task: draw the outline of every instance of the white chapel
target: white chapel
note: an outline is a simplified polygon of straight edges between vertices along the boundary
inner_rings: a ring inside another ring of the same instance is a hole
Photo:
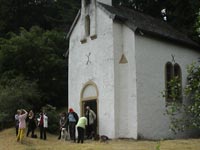
[[[112,6],[112,0],[82,0],[81,8],[74,21],[68,34],[69,42],[69,64],[68,81],[69,89],[68,93],[69,107],[72,107],[80,116],[84,114],[86,104],[94,110],[97,115],[96,126],[96,132],[101,135],[106,135],[111,138],[132,138],[137,139],[141,138],[152,139],[177,138],[189,137],[191,132],[186,132],[175,135],[169,131],[169,127],[170,121],[168,116],[164,115],[167,103],[170,103],[169,97],[163,98],[160,92],[166,89],[168,81],[175,75],[180,77],[183,88],[186,82],[187,73],[186,69],[187,65],[198,59],[200,55],[200,50],[199,46],[183,34],[177,31],[162,20],[156,19],[147,15],[125,8],[116,7]],[[183,104],[186,100],[183,96],[182,102]]]

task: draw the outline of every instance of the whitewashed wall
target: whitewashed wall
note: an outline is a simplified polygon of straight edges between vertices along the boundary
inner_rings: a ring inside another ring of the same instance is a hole
[[[165,111],[166,104],[165,99],[161,96],[160,92],[165,89],[165,65],[168,61],[172,61],[171,53],[175,56],[175,60],[181,67],[182,71],[183,87],[184,87],[186,79],[187,74],[186,70],[186,66],[199,58],[200,54],[198,51],[193,50],[189,48],[179,46],[156,39],[149,38],[142,36],[137,35],[135,40],[136,46],[136,65],[137,79],[138,113],[138,132],[139,136],[151,139],[170,138],[175,138],[174,134],[169,131],[169,121],[168,117],[163,115]],[[175,137],[186,137],[190,134],[188,134],[183,133]]]
[[[81,110],[80,109],[80,93],[85,83],[92,80],[97,86],[99,94],[98,101],[98,107],[99,134],[103,134],[107,135],[111,138],[123,137],[124,138],[135,138],[142,137],[151,139],[170,138],[175,136],[168,130],[169,122],[168,117],[163,115],[165,111],[165,99],[163,99],[160,93],[165,87],[165,63],[172,60],[171,54],[175,55],[175,60],[182,67],[183,80],[185,83],[186,75],[186,65],[196,60],[199,56],[199,52],[158,40],[144,36],[135,35],[129,28],[116,22],[113,23],[112,19],[103,11],[97,7],[97,12],[92,14],[97,15],[97,29],[92,31],[97,31],[97,39],[91,40],[89,36],[86,43],[81,44],[81,35],[83,28],[80,18],[70,36],[69,55],[69,107],[72,107],[80,115]],[[129,62],[125,64],[119,63],[123,52]],[[91,27],[95,29],[95,23],[91,20],[93,23]],[[177,137],[186,137],[184,133]],[[89,63],[87,55],[89,55]],[[96,17],[91,16],[91,19]]]
[[[135,54],[135,39],[134,32],[132,32],[129,28],[124,25],[118,23],[114,23],[113,28],[114,45],[115,61],[115,104],[116,120],[115,122],[117,130],[116,131],[116,137],[130,138],[134,138],[137,139],[137,104],[136,99],[137,101],[136,94],[136,75]],[[122,64],[120,64],[120,60],[122,56],[123,53],[127,59],[128,63]]]
[[[115,131],[114,118],[115,120],[114,111],[114,61],[113,46],[112,21],[103,11],[98,8],[97,11],[97,39],[91,40],[88,36],[86,44],[80,44],[81,35],[81,31],[80,20],[79,20],[74,29],[72,33],[70,38],[69,59],[69,107],[73,107],[80,115],[80,94],[84,84],[90,80],[94,82],[97,86],[99,93],[99,99],[98,97],[99,105],[98,111],[99,123],[99,133],[107,135],[112,138],[115,137]],[[91,52],[90,59],[91,63],[86,64],[88,59],[86,55],[87,55]]]

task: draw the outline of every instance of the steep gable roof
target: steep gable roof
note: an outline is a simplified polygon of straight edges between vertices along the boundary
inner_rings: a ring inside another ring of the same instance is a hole
[[[184,34],[174,29],[174,28],[164,21],[159,19],[154,18],[145,14],[135,11],[134,10],[122,7],[115,7],[111,6],[98,2],[97,6],[103,10],[103,11],[107,12],[110,17],[114,20],[115,20],[119,21],[123,23],[135,32],[144,33],[150,35],[151,35],[169,40],[173,42],[176,42],[180,44],[189,46],[195,48],[200,48],[200,45],[199,45],[193,41]],[[69,38],[80,16],[80,11],[79,11],[67,35],[67,38]]]
[[[177,42],[181,44],[187,45],[196,48],[200,48],[200,46],[189,38],[184,34],[174,29],[174,28],[164,21],[159,19],[154,18],[145,14],[129,9],[122,7],[115,7],[106,5],[102,3],[99,3],[99,7],[108,12],[113,20],[118,20],[122,22],[135,32],[140,31],[138,32],[142,31],[142,33],[164,38],[169,40],[172,41]]]

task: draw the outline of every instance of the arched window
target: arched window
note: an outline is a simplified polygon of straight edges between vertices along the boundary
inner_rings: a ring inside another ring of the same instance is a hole
[[[176,76],[180,78],[181,78],[181,69],[179,65],[180,64],[175,63],[177,64],[174,64],[174,76]]]
[[[171,99],[170,97],[171,93],[171,88],[169,82],[172,80],[173,76],[173,66],[171,62],[168,62],[165,67],[166,81],[166,99],[167,101]]]
[[[85,30],[86,36],[90,36],[90,16],[88,14],[85,18]]]
[[[178,82],[177,89],[178,87],[177,94],[179,97],[179,101],[183,100],[182,99],[182,79],[181,66],[180,68],[179,64],[175,63],[177,64],[174,64],[174,77],[176,77]]]
[[[167,62],[166,66],[165,67],[166,84],[166,100],[167,102],[171,102],[172,100],[172,94],[176,94],[177,95],[176,100],[181,101],[182,97],[182,79],[181,66],[180,68],[179,64],[175,63],[174,66],[171,62]],[[176,85],[171,85],[170,82],[171,81],[173,80],[176,81]],[[174,87],[172,92],[172,86],[175,86],[175,89]]]

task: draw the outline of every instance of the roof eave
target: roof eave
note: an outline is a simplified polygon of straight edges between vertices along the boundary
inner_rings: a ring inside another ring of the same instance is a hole
[[[163,35],[154,32],[148,31],[141,29],[137,28],[136,30],[136,34],[137,32],[138,34],[143,36],[147,35],[148,37],[148,35],[156,38],[160,38],[164,40],[170,41],[171,42],[176,43],[180,45],[184,45],[194,49],[198,49],[198,50],[200,49],[200,45],[196,44],[195,42],[191,42],[180,40],[174,38],[169,36],[165,36],[162,34]]]
[[[98,2],[97,1],[97,6],[102,10],[112,19],[114,19],[116,16],[116,14],[114,14],[109,11],[105,8],[104,8],[102,3]],[[105,4],[104,3],[104,5],[105,5]]]
[[[72,33],[74,28],[76,25],[81,14],[81,10],[79,10],[75,18],[71,27],[70,28],[69,32],[67,34],[67,39],[71,36],[71,32]]]

